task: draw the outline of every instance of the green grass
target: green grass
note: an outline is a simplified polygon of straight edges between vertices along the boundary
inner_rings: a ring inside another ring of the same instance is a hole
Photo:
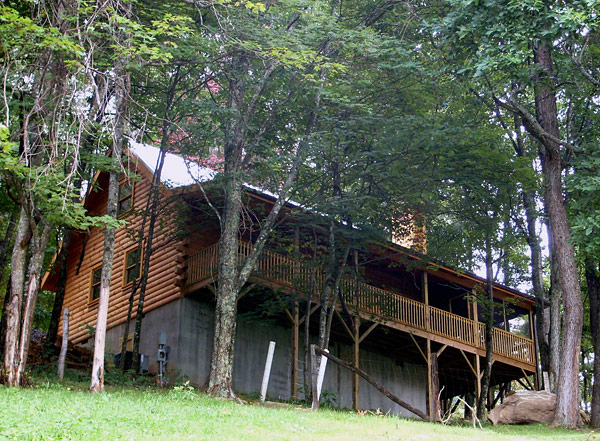
[[[110,386],[104,394],[92,395],[87,392],[85,383],[66,382],[62,384],[47,382],[32,388],[12,389],[0,386],[0,440],[116,440],[250,440],[254,441],[293,440],[311,441],[316,440],[340,441],[344,440],[412,440],[416,441],[439,440],[461,441],[472,440],[573,440],[600,439],[600,435],[588,432],[552,429],[542,426],[487,426],[482,430],[469,427],[451,427],[397,418],[371,415],[360,416],[350,411],[321,410],[317,413],[289,408],[270,408],[250,404],[242,405],[228,401],[215,400],[184,386],[166,391],[149,388],[139,389]]]

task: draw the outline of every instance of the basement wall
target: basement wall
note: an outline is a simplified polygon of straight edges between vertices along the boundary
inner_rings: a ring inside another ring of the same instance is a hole
[[[168,368],[171,381],[188,381],[197,386],[206,386],[209,374],[214,322],[214,307],[205,301],[189,297],[184,297],[149,312],[143,320],[140,352],[150,356],[150,372],[157,372],[156,353],[159,332],[167,332],[167,344],[170,348]],[[289,399],[291,390],[291,328],[261,320],[242,317],[238,319],[235,349],[233,387],[235,391],[248,394],[259,394],[269,341],[274,340],[277,345],[275,351],[267,395],[275,399]],[[426,413],[426,367],[398,362],[382,354],[361,349],[360,358],[361,367],[390,391]],[[322,399],[331,402],[335,407],[352,408],[352,373],[328,360],[323,388]],[[394,403],[361,378],[360,383],[360,408],[398,415],[415,417],[411,413]],[[119,341],[122,336],[124,325],[119,325],[107,331],[107,352],[120,352]],[[346,344],[334,343],[329,346],[332,353],[346,360],[352,360],[352,347]],[[304,351],[300,350],[299,360],[299,390],[302,397]],[[301,332],[299,344],[302,348],[303,337]]]

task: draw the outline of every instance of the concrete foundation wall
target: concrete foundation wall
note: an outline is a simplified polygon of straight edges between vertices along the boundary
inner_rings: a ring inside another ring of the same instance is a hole
[[[150,356],[150,370],[155,373],[158,335],[161,331],[167,333],[167,344],[170,348],[168,369],[172,378],[188,379],[197,386],[206,385],[209,373],[214,323],[214,307],[206,302],[187,296],[150,312],[144,318],[140,345],[141,352]],[[274,340],[277,345],[275,351],[268,390],[268,397],[280,399],[290,399],[291,387],[291,329],[265,321],[259,321],[241,317],[238,321],[235,347],[233,389],[243,393],[259,393],[269,341]],[[426,411],[426,367],[399,363],[381,354],[361,349],[360,364],[362,368],[393,393],[422,411]],[[329,360],[326,370],[322,398],[334,402],[337,407],[352,408],[352,373]],[[360,408],[365,409],[378,409],[382,412],[406,416],[414,416],[384,396],[364,380],[360,378]],[[107,334],[107,352],[118,352],[118,344],[123,332],[123,324],[109,330]],[[352,360],[352,347],[334,342],[329,348],[332,353],[346,360]],[[300,350],[299,363],[299,390],[302,391],[304,353]],[[302,346],[302,334],[300,340]]]

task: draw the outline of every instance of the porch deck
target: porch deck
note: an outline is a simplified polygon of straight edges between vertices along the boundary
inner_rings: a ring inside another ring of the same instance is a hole
[[[472,353],[485,355],[485,324],[408,298],[396,293],[376,287],[350,277],[345,277],[339,285],[348,310],[355,313],[358,305],[358,313],[364,318],[422,337],[428,337],[434,341]],[[254,274],[254,278],[266,281],[284,290],[301,292],[303,287],[309,286],[313,271],[293,259],[265,249]],[[493,334],[493,347],[494,359],[519,367],[530,372],[535,371],[534,343],[532,339],[526,338],[495,327]],[[186,288],[195,288],[217,279],[218,243],[187,258]],[[240,263],[247,257],[253,245],[240,241],[238,252],[238,259]],[[316,280],[318,286],[322,286],[322,276],[317,271]]]

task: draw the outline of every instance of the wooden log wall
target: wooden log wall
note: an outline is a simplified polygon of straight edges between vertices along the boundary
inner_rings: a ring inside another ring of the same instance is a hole
[[[73,238],[73,242],[68,260],[68,272],[64,306],[70,309],[70,341],[77,343],[83,342],[91,336],[87,325],[96,328],[97,301],[90,301],[91,279],[93,270],[101,267],[104,237],[104,230],[100,228],[93,228],[87,233],[79,232]],[[185,244],[178,240],[173,240],[172,234],[177,227],[176,210],[162,210],[160,215],[174,217],[167,221],[157,222],[153,247],[155,250],[150,259],[150,271],[147,284],[144,311],[146,313],[180,297],[181,291],[177,277],[186,271],[181,267],[186,257]],[[108,329],[125,321],[132,284],[126,284],[124,272],[126,253],[138,245],[128,231],[138,231],[141,226],[142,215],[129,214],[122,218],[127,221],[127,227],[116,230],[115,249],[107,325]],[[135,171],[141,179],[134,183],[133,203],[135,210],[145,210],[152,176],[144,169],[139,169]],[[101,192],[90,195],[88,204],[90,212],[100,214],[106,211],[106,193]],[[77,269],[84,244],[86,233],[88,236],[84,255],[79,272]],[[101,188],[107,188],[108,180],[106,176],[100,176],[98,183]],[[134,297],[134,318],[139,293]]]

